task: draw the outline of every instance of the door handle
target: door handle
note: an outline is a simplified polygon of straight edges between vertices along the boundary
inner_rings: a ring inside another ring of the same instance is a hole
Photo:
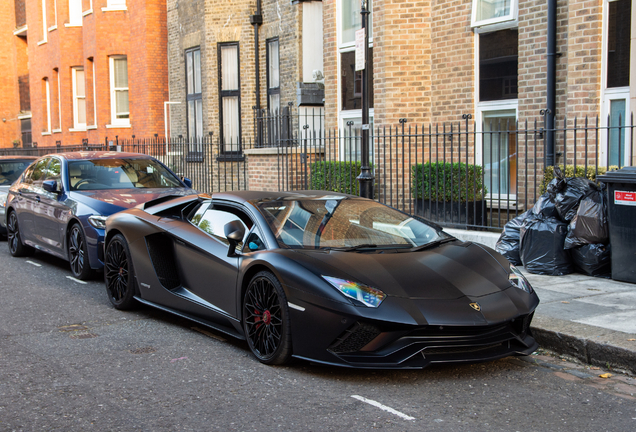
[[[41,200],[40,196],[35,195],[37,196],[35,198],[37,202],[41,202]]]

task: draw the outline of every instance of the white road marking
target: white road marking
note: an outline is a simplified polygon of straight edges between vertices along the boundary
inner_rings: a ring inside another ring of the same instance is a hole
[[[81,284],[87,284],[87,282],[83,281],[82,281],[71,276],[65,276],[69,279]]]
[[[26,262],[37,267],[41,267],[42,265],[38,263],[28,260]]]
[[[415,418],[407,415],[387,406],[384,405],[376,401],[365,398],[361,396],[356,395],[352,395],[351,397],[371,405],[393,414],[398,416],[406,420],[415,420]]]

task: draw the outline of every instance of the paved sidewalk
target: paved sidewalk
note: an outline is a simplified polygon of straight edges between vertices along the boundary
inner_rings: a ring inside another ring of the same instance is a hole
[[[547,276],[531,274],[521,267],[522,271],[538,294],[541,302],[535,313],[531,328],[541,346],[559,353],[573,356],[589,364],[605,367],[609,366],[626,370],[636,375],[636,284],[619,282],[609,279],[591,277],[575,273],[563,276]],[[498,234],[448,229],[449,233],[463,240],[468,240],[494,247]]]

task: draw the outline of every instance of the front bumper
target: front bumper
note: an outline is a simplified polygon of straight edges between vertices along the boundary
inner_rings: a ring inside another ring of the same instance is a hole
[[[442,302],[451,307],[443,308],[435,305],[436,315],[429,313],[426,319],[411,307],[385,309],[381,312],[363,308],[334,305],[328,307],[297,301],[305,310],[290,308],[294,357],[319,363],[357,368],[390,369],[420,369],[434,363],[459,363],[488,361],[512,355],[529,355],[539,347],[532,335],[530,329],[534,309],[538,303],[538,299],[527,304],[515,306],[511,304],[492,312],[458,313],[455,301]],[[479,300],[484,304],[488,304],[488,299],[484,296]],[[497,298],[505,297],[502,292],[491,297]],[[462,305],[466,300],[456,301]]]

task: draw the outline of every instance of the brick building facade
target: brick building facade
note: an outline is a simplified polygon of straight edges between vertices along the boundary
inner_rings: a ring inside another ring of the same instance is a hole
[[[7,147],[20,146],[24,140],[30,143],[30,108],[28,78],[28,65],[26,35],[26,15],[23,1],[12,1],[0,2],[0,62],[3,66],[3,71],[0,75],[0,147]]]
[[[81,144],[83,140],[93,143],[102,143],[119,138],[162,136],[164,129],[164,101],[168,101],[166,56],[167,36],[165,0],[15,0],[15,5],[24,4],[26,24],[23,34],[28,42],[30,110],[33,142],[40,146],[68,145]]]
[[[322,71],[322,1],[279,2],[271,0],[237,0],[229,2],[198,0],[187,2],[168,0],[168,52],[170,95],[170,135],[193,139],[213,132],[221,144],[220,153],[233,153],[239,150],[239,142],[254,141],[257,135],[254,118],[255,106],[274,114],[282,112],[290,104],[301,109],[322,107],[322,83],[319,78]],[[258,54],[255,48],[258,37]]]
[[[528,121],[530,125],[536,120],[543,126],[542,110],[548,107],[547,90],[550,74],[547,69],[549,4],[553,3],[556,29],[555,80],[556,105],[553,113],[558,127],[570,126],[576,116],[580,126],[588,115],[591,124],[599,117],[602,125],[625,124],[634,108],[633,101],[636,94],[636,47],[629,42],[636,37],[636,14],[632,0],[549,0],[440,0],[405,2],[401,0],[368,0],[372,8],[370,42],[373,53],[372,69],[371,126],[377,128],[397,128],[401,118],[413,126],[464,124],[467,116],[469,129],[482,132],[502,128],[512,130]],[[352,50],[354,51],[353,31],[360,28],[360,0],[324,0],[325,123],[328,129],[344,130],[352,122],[359,130],[361,122],[360,105],[351,104],[349,94]],[[526,145],[529,156],[517,153],[516,134],[510,133],[496,143],[487,141],[484,134],[458,150],[488,170],[501,171],[503,188],[490,187],[490,192],[514,197],[525,194],[512,176],[518,172],[521,178],[530,173],[543,172],[544,140]],[[615,135],[601,138],[590,156],[576,155],[579,164],[597,156],[613,165],[630,163],[629,137]],[[395,145],[376,139],[375,150],[379,154],[393,151],[396,160],[412,158]],[[388,166],[379,161],[376,165],[376,178],[390,171],[398,178],[404,175],[399,164]],[[563,142],[556,142],[556,152],[563,152]],[[533,185],[529,185],[528,196],[535,196]],[[500,155],[501,160],[495,160],[491,153]],[[414,148],[421,156],[424,148]]]

